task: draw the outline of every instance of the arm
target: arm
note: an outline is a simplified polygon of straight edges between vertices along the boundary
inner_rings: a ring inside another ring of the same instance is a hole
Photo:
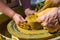
[[[17,24],[19,24],[19,22],[24,21],[23,17],[15,12],[7,6],[2,2],[0,0],[0,11],[2,12],[7,16],[13,19],[16,23]]]
[[[3,13],[11,18],[14,16],[15,12],[7,6],[2,2],[0,0],[0,11],[3,12]]]

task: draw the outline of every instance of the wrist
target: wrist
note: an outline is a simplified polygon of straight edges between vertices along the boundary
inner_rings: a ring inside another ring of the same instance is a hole
[[[12,12],[10,18],[12,18],[13,20],[13,18],[16,13],[14,12]]]
[[[10,18],[14,19],[14,17],[15,17],[17,13],[13,13]]]

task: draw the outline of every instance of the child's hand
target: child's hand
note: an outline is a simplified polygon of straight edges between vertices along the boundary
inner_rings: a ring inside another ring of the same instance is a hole
[[[30,9],[26,9],[25,11],[25,15],[28,16],[29,15],[34,14],[35,11]]]
[[[17,14],[16,13],[13,17],[13,19],[16,23],[17,24],[19,25],[21,21],[22,22],[25,21],[23,17],[21,15]]]

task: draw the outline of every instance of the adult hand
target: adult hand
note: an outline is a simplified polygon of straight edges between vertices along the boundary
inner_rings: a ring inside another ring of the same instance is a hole
[[[51,32],[55,32],[58,29],[57,24],[58,24],[58,17],[57,16],[58,16],[57,13],[58,13],[58,8],[55,7],[55,8],[51,8],[51,10],[44,15],[43,15],[44,16],[38,17],[37,21],[42,23],[42,25],[47,26],[47,29],[50,30]],[[48,9],[48,8],[47,8]],[[48,10],[47,11],[48,11]],[[43,11],[42,12],[43,12]]]

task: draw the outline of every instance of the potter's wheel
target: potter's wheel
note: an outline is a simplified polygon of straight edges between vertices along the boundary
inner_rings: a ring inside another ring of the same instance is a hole
[[[50,38],[56,37],[56,36],[59,36],[60,33],[60,31],[54,34],[50,34],[48,30],[43,28],[44,29],[34,30],[36,27],[41,27],[39,23],[39,26],[38,25],[36,26],[36,24],[33,23],[36,22],[36,20],[32,20],[37,18],[36,15],[31,15],[31,16],[28,16],[26,20],[28,21],[29,24],[34,24],[35,26],[34,26],[35,28],[32,29],[32,30],[28,30],[20,27],[20,26],[17,26],[14,21],[12,21],[9,23],[7,27],[8,31],[10,34],[15,36],[21,39],[34,39],[34,40],[37,39],[38,40],[38,39],[50,39]],[[25,25],[25,24],[22,24]],[[32,22],[32,23],[31,23]],[[31,25],[30,25],[31,26]],[[24,26],[23,26],[24,27]],[[26,27],[27,27],[27,26]],[[35,27],[36,26],[36,27]]]
[[[14,21],[12,21],[8,24],[7,28],[10,34],[15,36],[19,38],[26,39],[45,39],[46,38],[47,39],[53,37],[53,34],[48,33],[48,32],[37,34],[25,34],[19,31],[21,30],[18,30],[18,27],[17,29],[16,25]]]

